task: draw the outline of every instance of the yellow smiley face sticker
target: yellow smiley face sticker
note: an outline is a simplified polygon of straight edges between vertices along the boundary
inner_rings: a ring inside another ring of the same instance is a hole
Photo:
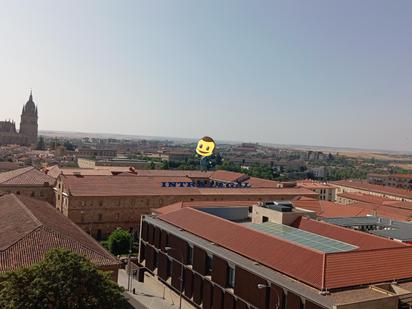
[[[207,136],[206,136],[201,139],[198,142],[196,150],[197,154],[204,157],[211,156],[213,153],[215,147],[215,143],[213,139]]]

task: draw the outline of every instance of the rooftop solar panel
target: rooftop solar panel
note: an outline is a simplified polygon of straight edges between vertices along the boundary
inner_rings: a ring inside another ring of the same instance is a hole
[[[349,244],[313,233],[305,231],[285,225],[272,222],[264,222],[266,223],[258,224],[252,223],[248,224],[249,227],[264,233],[272,235],[298,244],[307,247],[326,253],[351,251],[356,249],[359,247]]]

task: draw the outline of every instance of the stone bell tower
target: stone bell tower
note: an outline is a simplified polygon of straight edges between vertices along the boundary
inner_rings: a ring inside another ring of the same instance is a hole
[[[32,91],[30,94],[29,99],[24,106],[22,112],[21,116],[20,129],[19,133],[27,138],[28,144],[33,145],[37,145],[38,131],[38,110],[36,106],[33,101]]]

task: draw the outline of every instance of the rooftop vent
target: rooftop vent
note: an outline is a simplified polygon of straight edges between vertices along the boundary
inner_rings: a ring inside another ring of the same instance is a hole
[[[294,208],[292,203],[289,201],[271,201],[269,202],[264,202],[262,206],[262,207],[274,210],[281,212],[292,212],[293,208]]]

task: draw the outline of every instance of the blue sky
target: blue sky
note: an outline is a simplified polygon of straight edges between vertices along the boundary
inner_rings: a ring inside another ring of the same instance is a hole
[[[371,0],[232,1],[218,0],[199,1],[195,0],[99,1],[84,0],[56,1],[3,1],[0,6],[0,118],[13,118],[18,121],[22,105],[27,99],[30,87],[39,106],[40,129],[182,137],[195,138],[208,134],[218,140],[235,140],[277,143],[355,147],[412,151],[412,2],[408,0],[389,1]]]

